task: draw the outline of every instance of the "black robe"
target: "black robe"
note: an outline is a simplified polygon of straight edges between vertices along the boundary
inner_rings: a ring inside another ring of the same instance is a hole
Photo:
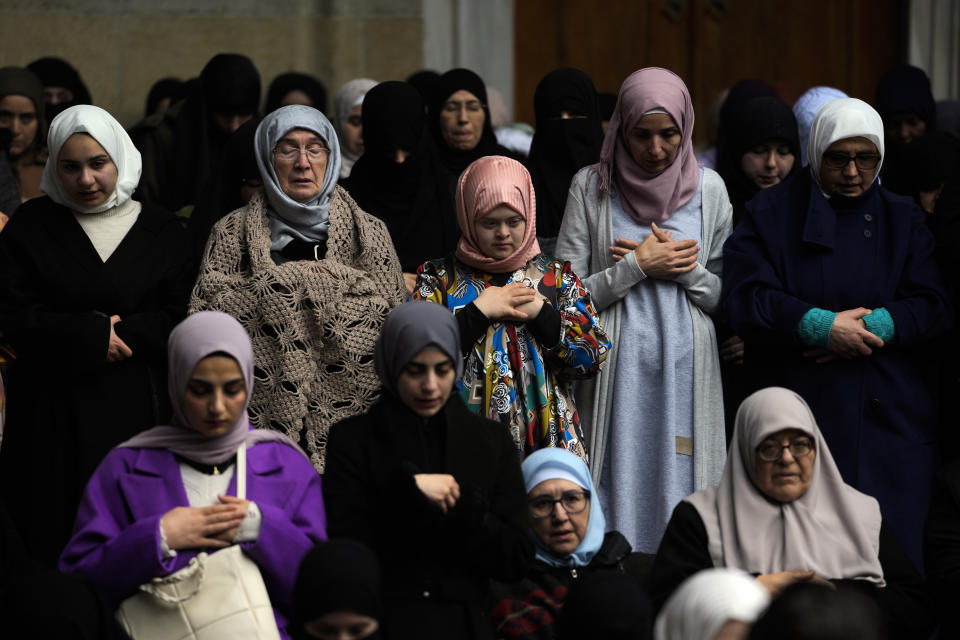
[[[440,413],[426,421],[416,416],[394,397],[386,395],[366,413],[334,424],[329,435],[323,488],[330,538],[346,537],[361,541],[375,551],[381,563],[385,606],[384,626],[387,637],[448,640],[495,637],[482,607],[490,578],[511,582],[522,578],[534,553],[528,534],[526,496],[514,444],[502,425],[472,414],[455,392]],[[455,507],[446,515],[418,489],[413,475],[420,473],[447,473],[454,476],[462,494]]]
[[[884,621],[890,639],[907,640],[911,639],[922,640],[928,638],[933,629],[933,618],[922,578],[890,529],[882,521],[880,530],[878,556],[887,586],[880,588],[867,581],[849,579],[831,580],[837,587],[857,589],[873,599],[884,613]],[[659,611],[672,593],[689,577],[701,570],[714,567],[709,550],[709,537],[700,514],[692,504],[682,501],[675,509],[662,539],[653,563],[649,592],[655,609]]]
[[[97,465],[111,448],[143,429],[162,423],[170,416],[166,385],[166,340],[171,329],[184,315],[194,273],[187,235],[170,213],[145,205],[134,225],[107,261],[103,262],[70,210],[43,196],[22,205],[0,235],[0,329],[18,354],[9,376],[8,413],[0,456],[0,490],[28,548],[42,562],[52,567],[69,537],[82,490]],[[122,317],[114,330],[133,352],[132,357],[112,364],[106,361],[111,315]]]

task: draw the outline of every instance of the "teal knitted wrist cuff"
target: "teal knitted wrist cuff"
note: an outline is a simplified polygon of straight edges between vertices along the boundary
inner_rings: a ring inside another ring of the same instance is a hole
[[[797,327],[797,335],[801,342],[809,346],[828,349],[830,332],[836,313],[814,307],[804,314]]]
[[[886,343],[892,340],[895,336],[895,324],[891,315],[885,308],[881,307],[873,310],[871,314],[864,316],[863,319],[866,329],[878,337]]]

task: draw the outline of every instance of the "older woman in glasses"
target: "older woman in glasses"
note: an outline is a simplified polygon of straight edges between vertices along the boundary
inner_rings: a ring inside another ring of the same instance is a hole
[[[490,617],[496,625],[498,638],[538,639],[545,640],[556,637],[555,621],[566,599],[568,589],[580,578],[597,571],[627,573],[642,583],[648,571],[651,556],[632,552],[631,546],[619,531],[606,531],[606,522],[586,463],[571,451],[559,448],[545,448],[532,453],[521,465],[527,494],[529,531],[536,549],[536,558],[521,581],[509,584],[494,582],[491,593]]]
[[[933,472],[936,411],[929,342],[948,328],[953,314],[933,256],[934,240],[919,209],[911,200],[889,193],[876,180],[884,155],[883,122],[871,107],[857,99],[839,99],[822,106],[812,125],[808,142],[809,168],[760,193],[747,205],[744,217],[724,247],[722,307],[737,334],[745,340],[745,366],[754,386],[776,384],[795,390],[810,404],[845,482],[878,500],[893,529],[916,565],[920,566],[921,536]]]
[[[855,589],[873,598],[884,612],[884,620],[890,638],[927,638],[933,625],[921,578],[882,517],[878,501],[845,483],[809,406],[797,393],[781,387],[770,387],[751,394],[741,405],[736,417],[733,437],[720,484],[688,496],[675,509],[656,556],[651,577],[651,597],[659,607],[685,579],[703,569],[714,567],[738,568],[752,574],[774,597],[789,584],[800,582],[819,583],[828,588]]]
[[[221,219],[211,232],[191,302],[191,311],[220,310],[236,317],[252,337],[258,380],[249,408],[252,425],[279,430],[304,447],[318,471],[323,470],[327,430],[333,423],[368,410],[381,389],[372,362],[373,347],[388,311],[402,302],[406,291],[392,241],[383,222],[361,210],[337,182],[342,157],[333,125],[315,108],[295,104],[273,111],[258,125],[253,146],[264,188],[246,206]]]

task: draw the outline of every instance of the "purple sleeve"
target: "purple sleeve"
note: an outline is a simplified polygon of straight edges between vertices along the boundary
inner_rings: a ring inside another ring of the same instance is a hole
[[[128,496],[123,495],[119,476],[126,470],[127,460],[133,451],[117,449],[110,453],[94,474],[87,486],[79,507],[72,537],[60,557],[59,566],[61,571],[80,575],[97,585],[112,603],[117,604],[134,592],[138,586],[156,577],[165,575],[186,564],[193,553],[180,553],[176,558],[162,558],[159,522],[164,513],[159,513],[134,521],[126,508]]]
[[[286,446],[277,444],[285,450],[283,456],[283,469],[278,480],[293,488],[293,493],[289,495],[262,495],[254,498],[262,514],[260,534],[255,542],[241,543],[242,548],[258,565],[266,583],[275,607],[286,609],[291,605],[293,588],[300,562],[309,550],[318,543],[327,539],[325,511],[321,487],[321,478],[311,464],[298,453]],[[251,495],[256,491],[251,483]]]

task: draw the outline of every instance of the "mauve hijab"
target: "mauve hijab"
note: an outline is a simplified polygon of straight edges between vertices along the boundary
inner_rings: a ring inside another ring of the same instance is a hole
[[[412,358],[426,348],[437,348],[451,358],[456,368],[456,380],[462,376],[463,360],[461,356],[459,327],[453,313],[442,305],[425,301],[409,301],[392,310],[387,317],[374,348],[374,367],[385,389],[396,396],[397,379],[405,366]]]
[[[633,72],[623,83],[619,92],[614,113],[607,128],[600,154],[599,172],[601,192],[611,193],[614,181],[621,196],[621,205],[635,220],[645,223],[664,221],[694,196],[699,183],[699,168],[692,142],[694,110],[688,90],[680,77],[666,69],[651,67]],[[651,174],[640,168],[631,155],[627,142],[627,137],[644,115],[652,111],[664,111],[671,117],[681,133],[681,139],[676,157],[672,164],[659,174]]]
[[[215,311],[201,311],[186,318],[173,329],[168,340],[168,390],[174,411],[173,424],[168,426],[156,426],[117,446],[127,448],[155,448],[168,450],[175,454],[202,464],[216,464],[230,458],[245,439],[249,447],[263,441],[276,441],[290,446],[306,457],[298,446],[285,435],[269,429],[251,430],[246,409],[253,392],[254,357],[250,338],[241,324],[228,314]],[[225,353],[237,361],[244,377],[247,394],[247,402],[240,417],[231,430],[223,434],[211,437],[200,433],[190,426],[184,413],[184,398],[188,383],[197,364],[203,359],[215,353]]]
[[[534,188],[528,171],[517,161],[501,156],[485,156],[471,163],[459,178],[456,194],[456,209],[461,235],[455,254],[460,261],[474,268],[493,273],[507,273],[519,269],[541,252],[536,235],[536,213]],[[508,257],[500,259],[488,257],[480,249],[476,239],[476,222],[501,205],[506,205],[525,219],[525,233],[520,247]]]
[[[708,547],[714,566],[736,568],[755,574],[809,570],[826,579],[858,579],[885,586],[883,571],[878,557],[881,516],[878,502],[844,482],[808,405],[798,394],[785,388],[771,387],[753,393],[741,405],[737,413],[732,441],[720,484],[687,496],[685,500],[695,507],[702,519],[709,538]],[[798,429],[815,441],[815,456],[809,489],[802,496],[789,503],[773,502],[757,488],[755,474],[755,449],[764,439],[785,429]]]

